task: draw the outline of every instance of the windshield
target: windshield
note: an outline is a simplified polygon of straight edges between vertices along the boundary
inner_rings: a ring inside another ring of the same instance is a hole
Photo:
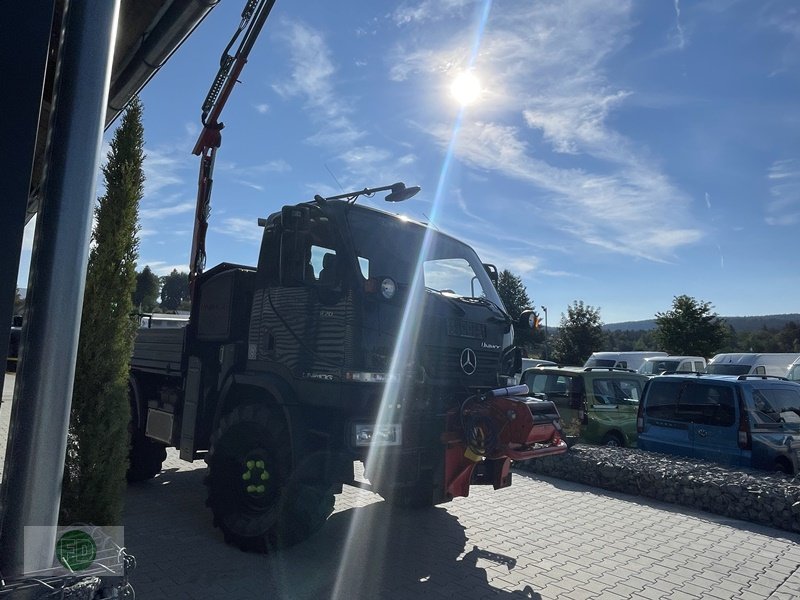
[[[675,372],[680,364],[680,361],[672,360],[662,360],[652,361],[646,360],[637,372],[647,375],[654,375],[666,372]]]
[[[356,209],[349,210],[347,217],[362,274],[365,278],[376,277],[390,277],[401,285],[410,285],[417,267],[426,229],[418,224],[383,213]],[[434,291],[453,296],[471,298],[485,298],[502,308],[502,303],[481,262],[469,246],[437,232],[428,230],[432,241],[421,263],[424,286]]]
[[[800,390],[782,387],[776,388],[757,389],[753,390],[753,415],[756,422],[762,424],[788,423],[800,426]]]
[[[614,359],[605,359],[591,358],[586,361],[584,367],[614,367],[618,362]]]
[[[735,364],[715,364],[711,363],[706,366],[705,372],[710,374],[731,375],[741,375],[750,373],[751,365]]]

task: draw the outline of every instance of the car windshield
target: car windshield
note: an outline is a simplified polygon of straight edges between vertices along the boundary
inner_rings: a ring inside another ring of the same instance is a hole
[[[660,360],[652,361],[646,360],[639,369],[639,373],[647,375],[654,375],[666,372],[675,372],[680,364],[680,361],[674,360]]]
[[[609,359],[589,358],[585,364],[585,367],[614,367],[616,363],[616,359]]]
[[[742,364],[717,364],[711,363],[706,366],[705,372],[710,374],[729,375],[741,375],[750,373],[751,366]]]
[[[790,389],[786,387],[779,388],[753,389],[753,407],[752,414],[756,423],[763,424],[789,424],[800,428],[800,389]]]
[[[448,295],[469,298],[482,298],[499,307],[503,305],[482,264],[473,250],[465,244],[435,231],[427,230],[417,223],[386,214],[355,209],[349,211],[347,217],[362,273],[365,278],[376,277],[390,277],[401,285],[411,285],[415,268],[421,265],[425,288]],[[426,230],[429,235],[429,243],[424,247]]]

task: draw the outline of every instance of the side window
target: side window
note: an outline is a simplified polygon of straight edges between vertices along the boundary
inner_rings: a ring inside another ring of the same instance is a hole
[[[689,383],[679,402],[677,412],[682,420],[702,425],[717,426],[732,426],[735,421],[735,402],[732,388],[726,386]]]
[[[766,374],[766,370],[764,366],[759,366],[755,368],[754,373],[757,374],[762,375]]]
[[[735,423],[736,410],[733,392],[732,388],[725,386],[706,386],[706,393],[703,399],[702,412],[700,420],[695,422],[700,424],[729,427]]]
[[[692,369],[696,372],[702,372],[705,368],[702,362],[700,361],[695,361],[694,364],[694,369]]]
[[[613,392],[610,381],[606,379],[596,379],[591,383],[595,401],[598,404],[613,404]]]
[[[315,281],[320,284],[333,286],[339,284],[341,277],[339,259],[334,249],[315,245],[312,245],[310,262],[311,266],[311,274],[316,278],[307,281]]]

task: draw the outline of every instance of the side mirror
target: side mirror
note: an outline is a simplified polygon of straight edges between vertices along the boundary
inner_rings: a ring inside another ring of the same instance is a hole
[[[525,309],[521,313],[516,325],[521,329],[525,331],[533,331],[539,327],[539,320],[538,316],[533,309]]]
[[[511,377],[522,371],[522,352],[520,348],[516,347],[512,347],[507,350],[504,353],[501,360],[501,374]]]
[[[301,285],[307,278],[307,268],[311,266],[307,259],[308,249],[307,234],[295,231],[284,231],[280,240],[279,280],[283,286],[292,286]]]

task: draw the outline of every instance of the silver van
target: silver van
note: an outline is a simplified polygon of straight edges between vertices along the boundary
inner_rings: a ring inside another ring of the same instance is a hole
[[[791,364],[800,357],[800,353],[722,353],[714,356],[706,367],[706,372],[712,374],[739,375],[751,374],[764,375],[772,375],[780,377],[785,377]]]
[[[698,356],[679,356],[671,355],[664,357],[647,357],[637,371],[638,373],[650,376],[660,375],[665,373],[704,372],[707,363],[705,358]]]

